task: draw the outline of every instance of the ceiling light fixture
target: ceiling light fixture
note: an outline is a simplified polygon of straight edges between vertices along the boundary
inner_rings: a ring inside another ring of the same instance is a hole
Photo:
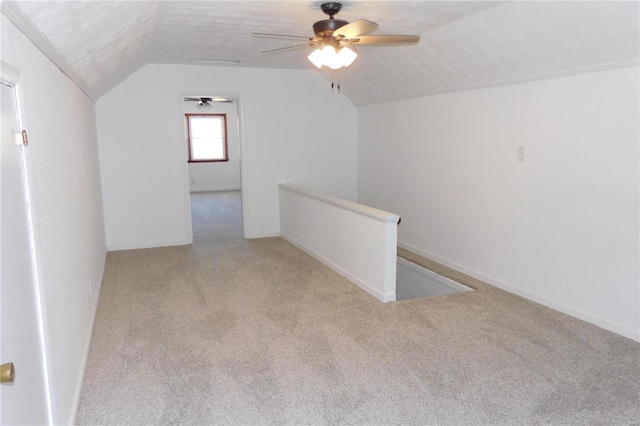
[[[337,70],[343,67],[347,67],[353,63],[357,56],[356,50],[351,47],[347,46],[338,47],[338,49],[331,45],[326,45],[323,47],[315,50],[307,57],[319,70],[322,66],[326,66],[334,70]]]
[[[208,97],[200,97],[198,101],[198,106],[210,106],[209,102],[230,102],[228,99],[220,97],[212,97],[214,98]]]

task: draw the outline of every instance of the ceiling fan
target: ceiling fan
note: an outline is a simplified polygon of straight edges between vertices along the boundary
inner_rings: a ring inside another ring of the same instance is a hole
[[[349,66],[355,59],[357,54],[354,46],[399,46],[414,45],[418,43],[420,38],[418,35],[367,35],[377,30],[378,24],[374,22],[362,19],[349,23],[343,20],[333,18],[342,9],[342,4],[337,2],[329,2],[321,5],[321,10],[330,18],[313,23],[314,37],[259,33],[253,33],[254,36],[295,40],[307,40],[304,44],[275,49],[262,52],[262,54],[271,54],[309,47],[317,47],[307,58],[318,68],[325,66],[335,70]]]
[[[198,102],[199,107],[200,106],[206,106],[210,105],[209,102],[224,102],[229,103],[233,101],[231,100],[220,97],[184,97],[184,101],[191,101]]]

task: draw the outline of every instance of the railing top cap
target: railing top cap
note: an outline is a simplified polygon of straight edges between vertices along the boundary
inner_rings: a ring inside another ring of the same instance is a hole
[[[391,213],[331,195],[324,194],[294,185],[287,183],[279,184],[279,188],[292,192],[332,205],[381,221],[387,223],[392,222],[397,224],[400,218],[399,215]]]

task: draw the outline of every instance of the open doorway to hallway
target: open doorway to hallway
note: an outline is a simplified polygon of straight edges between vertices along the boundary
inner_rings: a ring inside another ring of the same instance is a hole
[[[242,228],[241,195],[241,191],[217,191],[213,192],[194,192],[190,194],[191,204],[192,225],[194,242],[200,242],[215,238],[217,242],[236,240],[242,239]]]
[[[237,99],[212,95],[196,95],[183,97],[183,103],[185,130],[185,138],[187,145],[188,176],[192,218],[192,229],[194,240],[198,234],[209,232],[237,237],[242,235],[241,173],[239,119]]]

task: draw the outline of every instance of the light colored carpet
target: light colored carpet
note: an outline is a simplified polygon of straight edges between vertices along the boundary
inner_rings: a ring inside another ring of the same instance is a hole
[[[586,424],[637,424],[640,420],[640,344],[482,283],[474,292],[383,304],[280,238],[247,241],[241,238],[239,192],[193,194],[194,244],[190,246],[111,252],[108,256],[77,422],[81,424]]]

